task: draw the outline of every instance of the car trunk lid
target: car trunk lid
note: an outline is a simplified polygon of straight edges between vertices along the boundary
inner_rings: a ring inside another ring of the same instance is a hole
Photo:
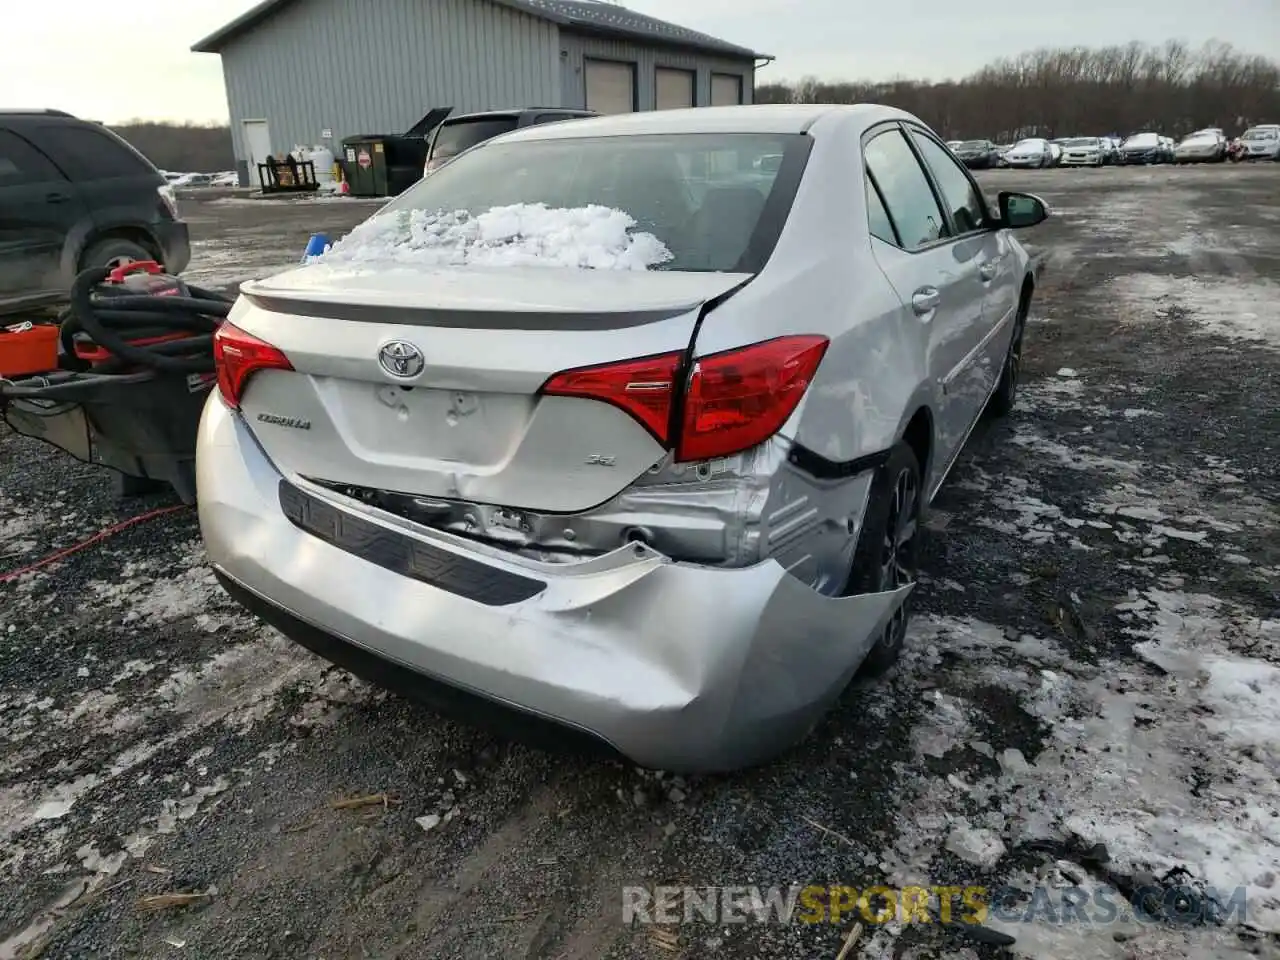
[[[283,351],[294,370],[265,370],[251,377],[241,401],[242,412],[266,453],[284,472],[321,481],[440,500],[463,500],[545,512],[578,513],[611,499],[666,456],[665,447],[631,415],[607,403],[577,397],[540,395],[539,387],[562,370],[687,350],[702,304],[743,284],[749,274],[567,269],[544,267],[339,267],[318,263],[245,287],[229,321]]]

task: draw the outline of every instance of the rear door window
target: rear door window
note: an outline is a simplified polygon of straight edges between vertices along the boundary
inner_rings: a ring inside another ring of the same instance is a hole
[[[32,141],[56,161],[73,181],[87,181],[110,178],[148,176],[156,174],[149,162],[133,149],[107,133],[90,126],[66,124],[41,124],[32,126],[30,134]]]
[[[881,194],[904,249],[915,250],[949,236],[950,230],[925,172],[902,132],[895,128],[876,135],[864,148],[865,163]]]
[[[22,137],[8,129],[0,129],[0,188],[25,184],[45,183],[64,180],[63,175],[49,159]]]
[[[882,241],[900,247],[900,242],[897,236],[891,219],[885,207],[878,190],[869,175],[864,176],[868,211],[869,225],[871,234]]]

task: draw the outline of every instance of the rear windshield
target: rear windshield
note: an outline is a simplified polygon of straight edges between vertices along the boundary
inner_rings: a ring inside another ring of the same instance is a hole
[[[991,144],[987,141],[969,141],[960,143],[957,147],[957,149],[971,149],[975,150],[988,148]]]
[[[1242,135],[1242,139],[1258,141],[1268,141],[1280,138],[1280,132],[1274,129],[1262,128],[1251,128]]]
[[[432,151],[430,159],[448,160],[460,153],[480,143],[516,129],[518,122],[516,117],[464,120],[451,123],[447,121],[440,127]]]
[[[751,245],[758,231],[767,233],[762,224],[765,207],[778,186],[782,221],[789,210],[799,178],[778,179],[780,170],[793,155],[802,169],[809,138],[794,134],[686,134],[574,138],[491,143],[439,169],[383,208],[377,218],[412,211],[446,214],[463,211],[475,218],[495,208],[531,204],[566,210],[597,206],[622,211],[636,221],[632,233],[652,233],[671,253],[660,269],[695,272],[757,270],[771,251],[781,220],[770,218],[773,235]],[[755,266],[743,266],[750,245]]]

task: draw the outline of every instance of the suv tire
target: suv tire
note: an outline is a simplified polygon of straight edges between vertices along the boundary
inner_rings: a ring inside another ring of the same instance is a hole
[[[154,260],[157,256],[136,242],[122,238],[109,238],[92,244],[82,255],[79,269],[115,267],[128,262]]]

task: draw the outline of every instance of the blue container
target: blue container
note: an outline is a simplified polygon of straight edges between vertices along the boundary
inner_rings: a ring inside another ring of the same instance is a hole
[[[324,254],[329,244],[326,233],[316,233],[311,235],[305,250],[302,261],[304,263],[308,262],[311,258],[320,256]]]

